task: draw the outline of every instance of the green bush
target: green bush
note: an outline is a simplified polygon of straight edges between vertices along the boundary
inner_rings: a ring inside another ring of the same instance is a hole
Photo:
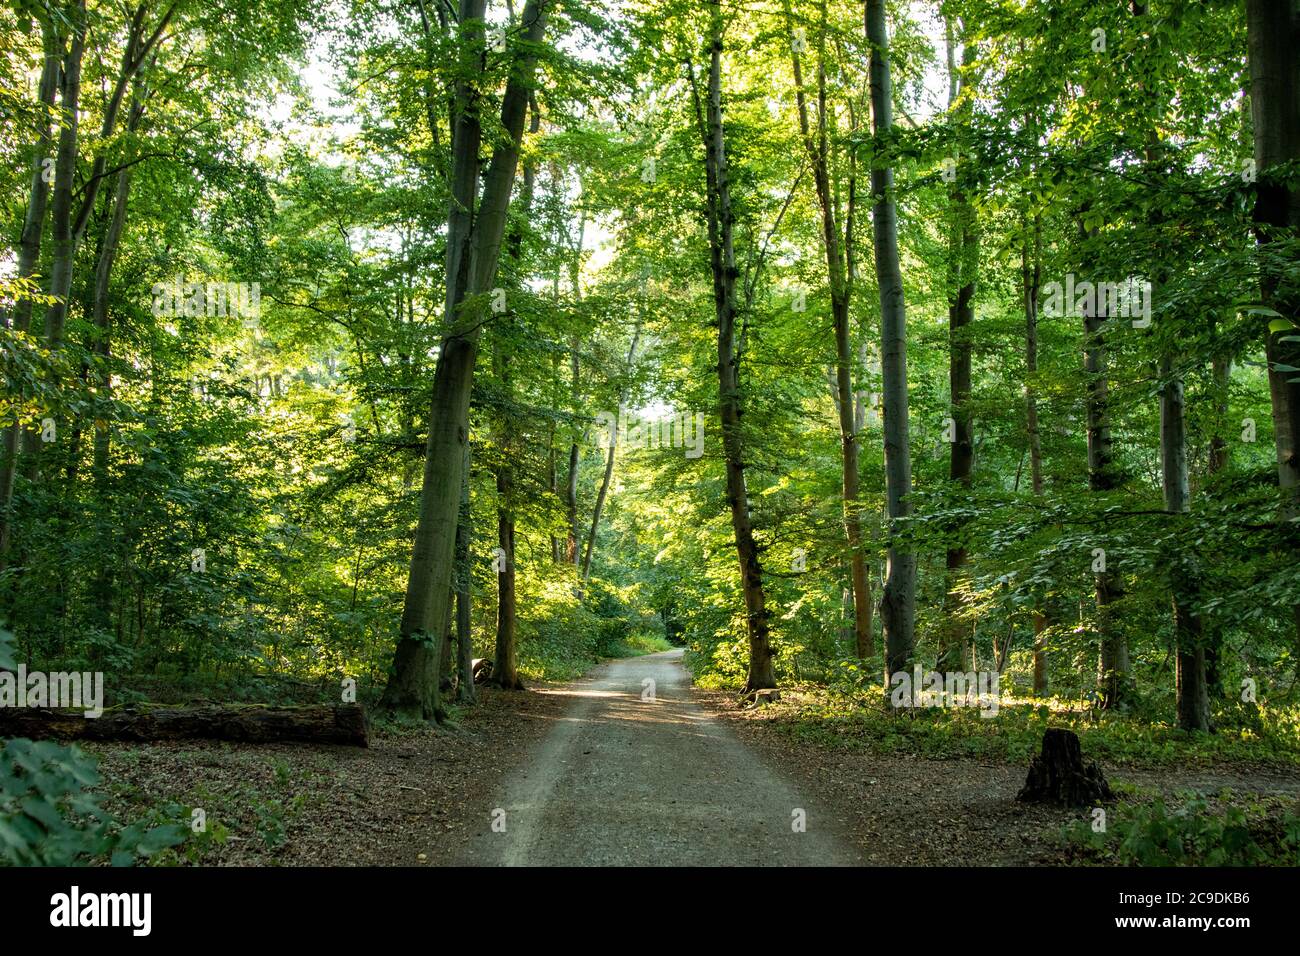
[[[66,747],[52,742],[17,739],[0,740],[0,861],[12,865],[67,866],[90,862],[107,856],[114,865],[129,865],[140,856],[150,856],[185,840],[185,829],[176,824],[165,824],[146,829],[142,824],[122,828],[100,808],[91,788],[99,782],[95,761],[75,747]],[[13,669],[10,634],[0,628],[0,669]]]
[[[1135,866],[1211,866],[1300,865],[1300,815],[1290,811],[1278,817],[1257,813],[1251,816],[1239,806],[1229,805],[1220,814],[1213,811],[1203,794],[1186,794],[1186,802],[1171,810],[1158,798],[1146,805],[1121,804],[1111,815],[1117,818],[1105,831],[1095,832],[1089,820],[1080,821],[1067,830],[1067,837],[1077,852],[1098,862]]]
[[[521,578],[517,581],[519,602],[518,631],[519,670],[526,679],[543,680],[566,680],[576,677],[595,661],[598,624],[596,618],[575,595],[572,582],[564,578],[548,579],[538,576],[530,579]]]
[[[185,840],[185,829],[172,822],[147,829],[139,825],[121,828],[100,808],[91,788],[99,782],[95,762],[75,747],[65,747],[49,741],[33,741],[19,738],[0,742],[0,859],[11,865],[66,866],[87,863],[107,856],[114,865],[129,865],[141,856],[150,856]]]
[[[978,708],[925,708],[903,714],[887,708],[881,684],[872,682],[875,673],[850,663],[834,686],[794,685],[786,701],[774,710],[780,730],[821,745],[859,747],[882,753],[903,753],[936,759],[970,756],[1024,764],[1039,751],[1044,730],[1053,725],[1077,732],[1085,753],[1107,766],[1208,766],[1227,763],[1246,763],[1294,770],[1300,754],[1300,704],[1286,703],[1253,707],[1262,732],[1224,728],[1214,734],[1190,734],[1168,723],[1145,722],[1132,715],[1094,713],[1079,709],[1075,702],[1050,697],[1038,701],[1003,699],[995,718],[984,718]],[[735,651],[735,667],[744,662],[740,651]]]

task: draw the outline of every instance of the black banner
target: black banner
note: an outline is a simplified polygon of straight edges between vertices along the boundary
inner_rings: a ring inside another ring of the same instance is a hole
[[[853,874],[838,870],[650,870],[537,872],[525,870],[372,869],[94,868],[90,869],[0,869],[6,942],[77,935],[83,943],[95,937],[127,944],[240,942],[280,939],[336,945],[371,943],[389,934],[413,931],[437,933],[451,921],[476,934],[506,925],[562,928],[573,920],[587,933],[603,928],[622,933],[649,908],[664,904],[687,919],[692,909],[714,915],[691,925],[714,924],[719,935],[734,933],[734,918],[756,902],[773,930],[785,921],[811,934],[843,938],[843,917],[898,925],[902,933],[965,941],[978,924],[1001,925],[1020,933],[1039,929],[1083,941],[1102,935],[1198,934],[1227,942],[1256,928],[1278,932],[1294,920],[1296,871],[1252,869],[864,869]]]

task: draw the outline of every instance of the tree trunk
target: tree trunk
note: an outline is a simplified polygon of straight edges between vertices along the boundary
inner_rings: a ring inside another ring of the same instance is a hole
[[[1254,154],[1257,170],[1255,217],[1257,239],[1262,246],[1300,228],[1300,187],[1281,178],[1277,167],[1300,159],[1300,57],[1295,56],[1300,39],[1300,0],[1246,0]],[[1295,528],[1295,517],[1300,514],[1300,374],[1287,369],[1300,368],[1300,302],[1279,292],[1284,284],[1276,267],[1264,266],[1260,285],[1264,303],[1289,320],[1291,327],[1265,332],[1279,483],[1282,495],[1281,520],[1291,561],[1300,558],[1300,533]],[[1300,652],[1300,603],[1293,608],[1297,632],[1296,645]]]
[[[611,482],[615,462],[618,424],[622,419],[629,392],[626,385],[620,392],[615,423],[611,428],[604,472],[593,510],[592,520],[584,551],[580,572],[580,588],[584,587],[589,577],[597,532]],[[625,375],[631,376],[641,332],[641,322],[638,318],[624,367]],[[576,474],[571,472],[571,481],[576,483]]]
[[[1228,354],[1218,354],[1211,360],[1211,377],[1214,393],[1214,421],[1210,444],[1207,473],[1212,475],[1227,470],[1232,456],[1226,436],[1227,426],[1229,384],[1232,362]]]
[[[72,272],[75,255],[74,210],[73,201],[76,189],[75,179],[80,111],[79,100],[82,61],[84,52],[86,31],[84,0],[73,11],[72,37],[63,64],[60,103],[61,123],[51,206],[51,227],[52,251],[50,281],[50,293],[56,300],[47,307],[45,314],[45,337],[52,348],[58,346],[62,339],[72,279]]]
[[[440,632],[444,635],[440,648],[440,654],[438,666],[439,684],[439,693],[443,694],[453,689],[455,672],[452,665],[452,631],[455,600],[455,586],[454,583],[445,606],[443,625]]]
[[[499,546],[503,555],[503,562],[498,572],[498,594],[494,681],[502,689],[523,691],[524,687],[517,670],[517,609],[516,592],[514,470],[516,431],[508,405],[499,418],[497,427],[501,454],[494,468],[496,478]],[[506,352],[504,343],[497,341],[493,354],[494,369],[503,397],[507,403],[514,400],[509,369],[510,357]],[[520,200],[524,217],[528,215],[533,197],[534,169],[526,165],[523,171],[523,186]],[[508,258],[512,265],[517,265],[521,254],[522,232],[516,229],[511,235]],[[534,134],[540,129],[540,114],[533,100],[529,130]]]
[[[518,674],[516,645],[517,613],[515,583],[515,563],[513,507],[509,503],[513,495],[512,475],[508,469],[498,471],[496,484],[499,502],[506,502],[498,505],[498,542],[502,562],[498,571],[498,600],[495,657],[492,683],[506,690],[523,690],[524,686]]]
[[[798,51],[792,47],[792,62],[800,130],[812,169],[815,188],[821,213],[822,243],[827,266],[836,349],[835,395],[841,435],[843,517],[850,573],[855,651],[860,660],[874,656],[870,582],[863,548],[860,509],[859,442],[851,371],[853,358],[851,341],[850,312],[854,273],[852,245],[855,183],[851,176],[849,186],[850,202],[841,243],[838,204],[831,185],[831,154],[828,135],[824,54],[827,9],[824,0],[820,7],[822,20],[818,43],[818,109],[816,135],[812,130]],[[788,0],[784,8],[787,24],[794,29]]]
[[[1101,330],[1107,318],[1105,302],[1097,300],[1092,308],[1084,310],[1085,364],[1089,390],[1086,411],[1087,449],[1089,488],[1095,492],[1111,491],[1120,484],[1114,464],[1109,419],[1109,402],[1105,342]],[[1122,708],[1128,703],[1130,670],[1128,644],[1111,607],[1123,594],[1119,579],[1107,564],[1107,570],[1096,572],[1094,578],[1100,647],[1099,673],[1104,709]]]
[[[550,495],[556,499],[560,499],[558,476],[556,440],[556,423],[552,420],[547,427],[547,489]],[[549,534],[552,564],[561,564],[564,549],[564,545],[552,530]],[[553,377],[558,364],[553,355]]]
[[[564,555],[565,562],[571,565],[577,565],[578,518],[577,509],[577,491],[580,447],[576,441],[570,445],[566,483],[565,499],[568,529]]]
[[[61,131],[52,211],[53,255],[51,270],[51,293],[61,298],[46,311],[46,336],[52,347],[62,341],[76,251],[95,203],[108,159],[105,149],[98,151],[83,189],[79,205],[74,211],[72,177],[75,172],[79,137],[78,120],[81,68],[87,29],[85,2],[80,0],[74,16],[74,32],[64,69],[63,109],[66,120]],[[99,136],[102,142],[110,142],[116,130],[119,113],[128,88],[138,76],[145,60],[161,39],[177,8],[175,2],[167,9],[150,35],[146,38],[144,22],[149,7],[142,2],[133,10],[119,69],[103,115]],[[61,197],[59,188],[67,168],[67,194]]]
[[[585,586],[589,576],[595,541],[601,516],[611,482],[615,461],[617,437],[617,420],[611,431],[602,480],[593,509],[592,520],[585,547],[580,572],[580,583]],[[624,405],[620,402],[617,414],[621,420]]]
[[[1170,555],[1171,589],[1175,628],[1177,713],[1180,727],[1186,730],[1210,731],[1205,655],[1200,619],[1190,609],[1195,593],[1195,569],[1189,566],[1192,556]],[[1184,387],[1181,379],[1174,374],[1172,360],[1168,356],[1162,361],[1161,374],[1163,384],[1160,395],[1160,421],[1162,480],[1165,508],[1172,514],[1185,514],[1190,508],[1190,486],[1186,452]]]
[[[459,19],[463,33],[460,53],[461,72],[451,92],[449,110],[453,155],[449,183],[451,192],[448,222],[446,314],[449,322],[462,302],[467,279],[470,245],[480,169],[481,122],[478,105],[479,92],[470,80],[483,70],[482,55],[475,46],[481,39],[486,0],[462,0]],[[466,418],[466,431],[461,453],[462,468],[459,483],[459,502],[453,548],[457,633],[458,699],[472,702],[476,697],[473,669],[472,626],[472,571],[471,567],[472,515],[470,500],[471,451]],[[440,7],[440,23],[444,23]]]
[[[1040,755],[1032,759],[1025,784],[1016,797],[1019,802],[1044,802],[1069,807],[1087,807],[1112,799],[1112,793],[1099,767],[1093,762],[1084,762],[1078,737],[1074,732],[1059,728],[1048,728],[1044,734]]]
[[[1225,436],[1227,425],[1229,381],[1231,372],[1231,358],[1226,354],[1221,354],[1212,359],[1211,369],[1214,392],[1214,432],[1211,438],[1207,471],[1210,476],[1226,470],[1230,466],[1231,456],[1230,447]],[[1221,628],[1212,626],[1204,629],[1206,680],[1208,694],[1212,698],[1222,697],[1224,691],[1220,668],[1220,658],[1223,640]]]
[[[471,450],[467,442],[465,447],[460,506],[455,539],[455,601],[458,681],[457,688],[457,700],[461,703],[475,703],[477,697],[473,673],[472,608],[472,574],[470,548],[472,533],[472,517],[469,482]]]
[[[953,430],[950,446],[949,481],[966,492],[971,484],[973,465],[973,424],[970,406],[972,375],[970,328],[974,315],[974,299],[979,258],[975,213],[961,184],[956,183],[951,192],[952,227],[948,277],[950,390]],[[945,566],[945,620],[941,626],[937,669],[941,672],[966,671],[964,627],[959,613],[965,601],[960,587],[968,553],[963,545],[947,547]],[[949,29],[950,109],[967,80],[956,70],[950,24]],[[974,60],[975,46],[968,42],[963,48],[962,67],[969,67]],[[968,100],[957,109],[962,122],[969,123],[970,108]]]
[[[750,693],[777,686],[759,553],[753,530],[746,484],[741,421],[743,412],[735,340],[737,270],[734,249],[730,177],[727,160],[721,98],[722,16],[720,0],[711,0],[710,66],[706,104],[701,117],[699,92],[692,79],[697,115],[704,141],[706,156],[708,231],[716,319],[720,411],[728,497],[746,612],[746,628],[749,646],[749,665],[745,690]]]
[[[898,522],[910,516],[911,470],[909,440],[905,301],[898,254],[897,215],[892,193],[893,176],[891,167],[878,167],[871,170],[876,273],[881,305],[881,348],[884,403],[884,453],[890,543],[881,613],[885,644],[885,686],[888,691],[893,673],[906,672],[912,656],[914,640],[916,557],[897,544]],[[884,0],[867,0],[865,7],[865,32],[871,48],[870,79],[874,134],[885,138],[892,128],[892,94]]]
[[[1026,375],[1025,398],[1032,494],[1037,497],[1043,494],[1042,456],[1036,395],[1034,388],[1038,367],[1038,291],[1041,281],[1041,222],[1037,214],[1034,219],[1032,255],[1028,235],[1022,248],[1022,291],[1026,320]],[[1047,619],[1042,610],[1034,610],[1033,621],[1035,639],[1033,654],[1033,694],[1041,696],[1047,692],[1049,680],[1044,634],[1047,627]]]
[[[580,445],[576,433],[570,444],[565,499],[569,528],[564,559],[576,568],[579,562],[579,543],[581,539],[578,512],[578,490],[580,459]],[[585,230],[586,214],[584,210],[580,215],[574,254],[569,263],[569,276],[571,292],[575,302],[581,301],[582,292],[580,278]],[[581,391],[579,340],[575,334],[570,340],[571,397],[574,414],[579,410]]]
[[[39,261],[42,235],[49,194],[45,163],[52,139],[51,120],[60,71],[60,41],[52,26],[45,22],[42,28],[43,36],[44,66],[38,88],[37,103],[40,116],[32,159],[28,201],[18,251],[17,278],[28,279],[34,275]],[[0,572],[7,568],[12,522],[10,512],[17,469],[21,427],[16,423],[4,429],[0,451]],[[12,328],[20,332],[29,332],[33,308],[32,300],[25,298],[16,303],[12,311]]]
[[[461,0],[462,59],[470,61],[457,90],[458,108],[453,153],[453,190],[448,231],[446,332],[434,378],[420,510],[393,670],[381,704],[404,717],[436,718],[439,709],[437,673],[438,645],[446,636],[435,633],[443,617],[453,578],[455,536],[468,430],[468,411],[480,335],[487,308],[487,296],[496,275],[512,188],[517,170],[526,112],[547,15],[546,4],[532,0],[523,9],[523,44],[517,45],[500,112],[504,136],[494,150],[484,181],[483,198],[476,217],[472,214],[481,130],[474,108],[473,84],[482,74],[483,0]]]
[[[50,267],[49,293],[53,300],[47,305],[44,316],[44,334],[47,346],[56,351],[61,345],[71,291],[72,278],[78,235],[74,225],[74,198],[80,115],[79,101],[81,72],[87,27],[85,1],[81,0],[71,13],[71,38],[63,60],[60,93],[60,131],[54,166],[54,183],[50,205],[52,249]],[[42,445],[37,433],[30,431],[23,436],[24,475],[31,481],[37,481],[40,473],[39,461]]]
[[[575,439],[570,443],[565,488],[565,503],[568,529],[564,550],[564,562],[576,566],[578,561],[578,543],[579,537],[577,495],[579,471],[580,445]],[[571,389],[572,407],[576,413],[579,401],[580,375],[580,362],[576,339],[570,342]]]

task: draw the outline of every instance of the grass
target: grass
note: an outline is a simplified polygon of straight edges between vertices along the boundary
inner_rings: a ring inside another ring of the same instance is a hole
[[[652,633],[633,634],[626,639],[615,644],[607,656],[611,658],[624,658],[640,656],[672,650],[675,646],[660,634]]]
[[[519,670],[524,680],[563,682],[579,678],[594,666],[606,660],[633,657],[670,650],[675,647],[655,630],[621,629],[618,638],[582,645],[572,644],[566,645],[527,643],[521,645]]]
[[[1191,734],[1165,722],[1078,709],[1077,703],[1050,699],[1039,701],[1002,701],[995,716],[982,717],[979,708],[927,708],[901,712],[887,709],[881,689],[842,689],[805,685],[788,689],[772,714],[780,730],[797,738],[825,746],[866,748],[884,754],[905,754],[937,759],[976,758],[1025,763],[1039,750],[1043,733],[1049,727],[1064,727],[1078,733],[1086,756],[1113,764],[1156,767],[1232,764],[1282,768],[1294,771],[1300,764],[1300,707],[1294,704],[1268,706],[1251,704],[1226,705],[1215,714],[1216,734]]]

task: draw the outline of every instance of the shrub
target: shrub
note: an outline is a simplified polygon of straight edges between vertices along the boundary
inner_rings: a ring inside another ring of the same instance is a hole
[[[1213,811],[1203,794],[1188,794],[1185,802],[1171,811],[1159,797],[1146,805],[1121,804],[1112,815],[1117,818],[1105,832],[1095,832],[1087,819],[1068,828],[1066,836],[1080,854],[1102,862],[1141,866],[1250,866],[1264,864],[1293,866],[1300,862],[1300,815],[1290,811],[1278,817],[1255,815],[1253,819],[1239,806],[1229,805],[1220,814]]]
[[[114,865],[128,865],[141,856],[148,856],[184,841],[186,831],[178,824],[165,824],[148,829],[141,825],[122,828],[100,808],[91,788],[99,782],[95,761],[75,747],[19,738],[0,741],[0,860],[11,865],[69,866],[108,856]],[[0,668],[12,669],[11,636],[0,628]]]

